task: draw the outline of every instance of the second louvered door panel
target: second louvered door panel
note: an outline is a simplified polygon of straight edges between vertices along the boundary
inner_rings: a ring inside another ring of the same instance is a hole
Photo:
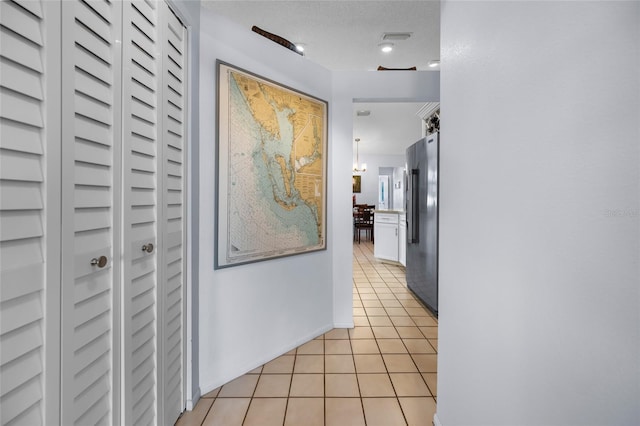
[[[65,425],[117,424],[119,376],[117,355],[119,351],[119,303],[120,189],[120,71],[120,2],[96,1],[62,1],[62,10],[62,302],[61,423]]]
[[[158,172],[159,98],[158,91],[161,66],[158,24],[158,2],[132,1],[123,4],[123,196],[123,304],[124,332],[123,384],[124,424],[139,425],[157,425],[157,391],[158,269]]]
[[[163,424],[174,424],[183,408],[183,336],[184,248],[184,210],[185,192],[184,171],[185,151],[184,143],[186,94],[185,90],[186,64],[185,55],[186,31],[183,25],[166,4],[162,3],[164,21],[163,19],[162,86],[162,168],[161,224],[162,254],[161,277],[163,278],[160,286],[162,331],[160,340],[162,368],[160,373],[162,406]]]

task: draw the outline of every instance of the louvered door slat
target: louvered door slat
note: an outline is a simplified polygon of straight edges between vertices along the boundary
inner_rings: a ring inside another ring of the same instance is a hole
[[[44,98],[40,81],[41,76],[38,72],[11,61],[4,59],[0,59],[0,86],[7,88],[11,90],[41,101]]]
[[[39,128],[27,125],[27,124],[0,118],[0,148],[15,150],[20,150],[27,153],[38,154],[43,154],[43,148],[41,142],[41,131]]]
[[[33,15],[22,7],[15,3],[10,1],[5,1],[0,4],[0,13],[2,25],[21,35],[21,36],[38,45],[42,46],[43,42],[41,24],[41,17]]]
[[[62,72],[63,136],[65,143],[63,147],[63,278],[62,323],[63,342],[62,361],[62,424],[73,425],[108,423],[117,423],[113,416],[119,400],[117,386],[119,373],[114,369],[119,322],[113,303],[118,303],[119,281],[119,263],[114,258],[113,247],[119,247],[119,231],[117,219],[119,202],[119,131],[120,79],[119,44],[121,29],[118,17],[122,6],[120,2],[74,0],[62,2],[63,35],[62,42],[63,56]],[[91,264],[91,259],[107,256],[107,266],[101,267]]]
[[[167,5],[162,4],[166,19],[163,25],[162,108],[162,201],[162,257],[161,284],[162,328],[161,345],[162,349],[161,390],[163,405],[163,418],[165,424],[174,424],[183,408],[183,322],[184,248],[183,243],[184,215],[184,162],[185,154],[183,148],[185,92],[185,50],[186,30],[180,21]]]
[[[48,117],[43,91],[50,86],[48,76],[44,74],[45,64],[52,54],[44,40],[45,23],[39,2],[24,6],[11,1],[2,1],[0,7],[0,137],[0,260],[0,423],[40,425],[45,417],[43,391],[45,384],[45,349],[43,336],[46,332],[45,302],[46,276],[46,239],[44,233],[44,225],[46,218],[46,190],[43,184],[47,158],[44,154],[48,135],[44,128]],[[55,286],[49,292],[55,295]],[[56,147],[52,139],[51,146]]]

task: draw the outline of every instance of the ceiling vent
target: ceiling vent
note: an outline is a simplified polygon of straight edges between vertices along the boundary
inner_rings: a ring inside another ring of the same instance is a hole
[[[358,117],[365,117],[370,115],[371,113],[371,111],[369,110],[358,110],[356,113]]]
[[[412,33],[408,32],[391,32],[387,33],[383,33],[382,38],[382,40],[387,41],[402,41],[407,39],[411,37]]]

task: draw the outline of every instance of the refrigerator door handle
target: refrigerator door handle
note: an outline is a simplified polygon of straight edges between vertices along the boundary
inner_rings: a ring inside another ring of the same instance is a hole
[[[418,243],[419,241],[419,204],[419,169],[411,169],[411,212],[410,235],[409,241],[412,243]]]

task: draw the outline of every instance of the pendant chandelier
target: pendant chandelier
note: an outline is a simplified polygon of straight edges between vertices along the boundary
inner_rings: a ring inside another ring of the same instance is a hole
[[[366,163],[362,163],[360,166],[359,159],[359,153],[358,146],[360,141],[360,137],[355,139],[356,145],[356,161],[353,166],[353,171],[354,173],[361,172],[365,172],[366,170]]]

